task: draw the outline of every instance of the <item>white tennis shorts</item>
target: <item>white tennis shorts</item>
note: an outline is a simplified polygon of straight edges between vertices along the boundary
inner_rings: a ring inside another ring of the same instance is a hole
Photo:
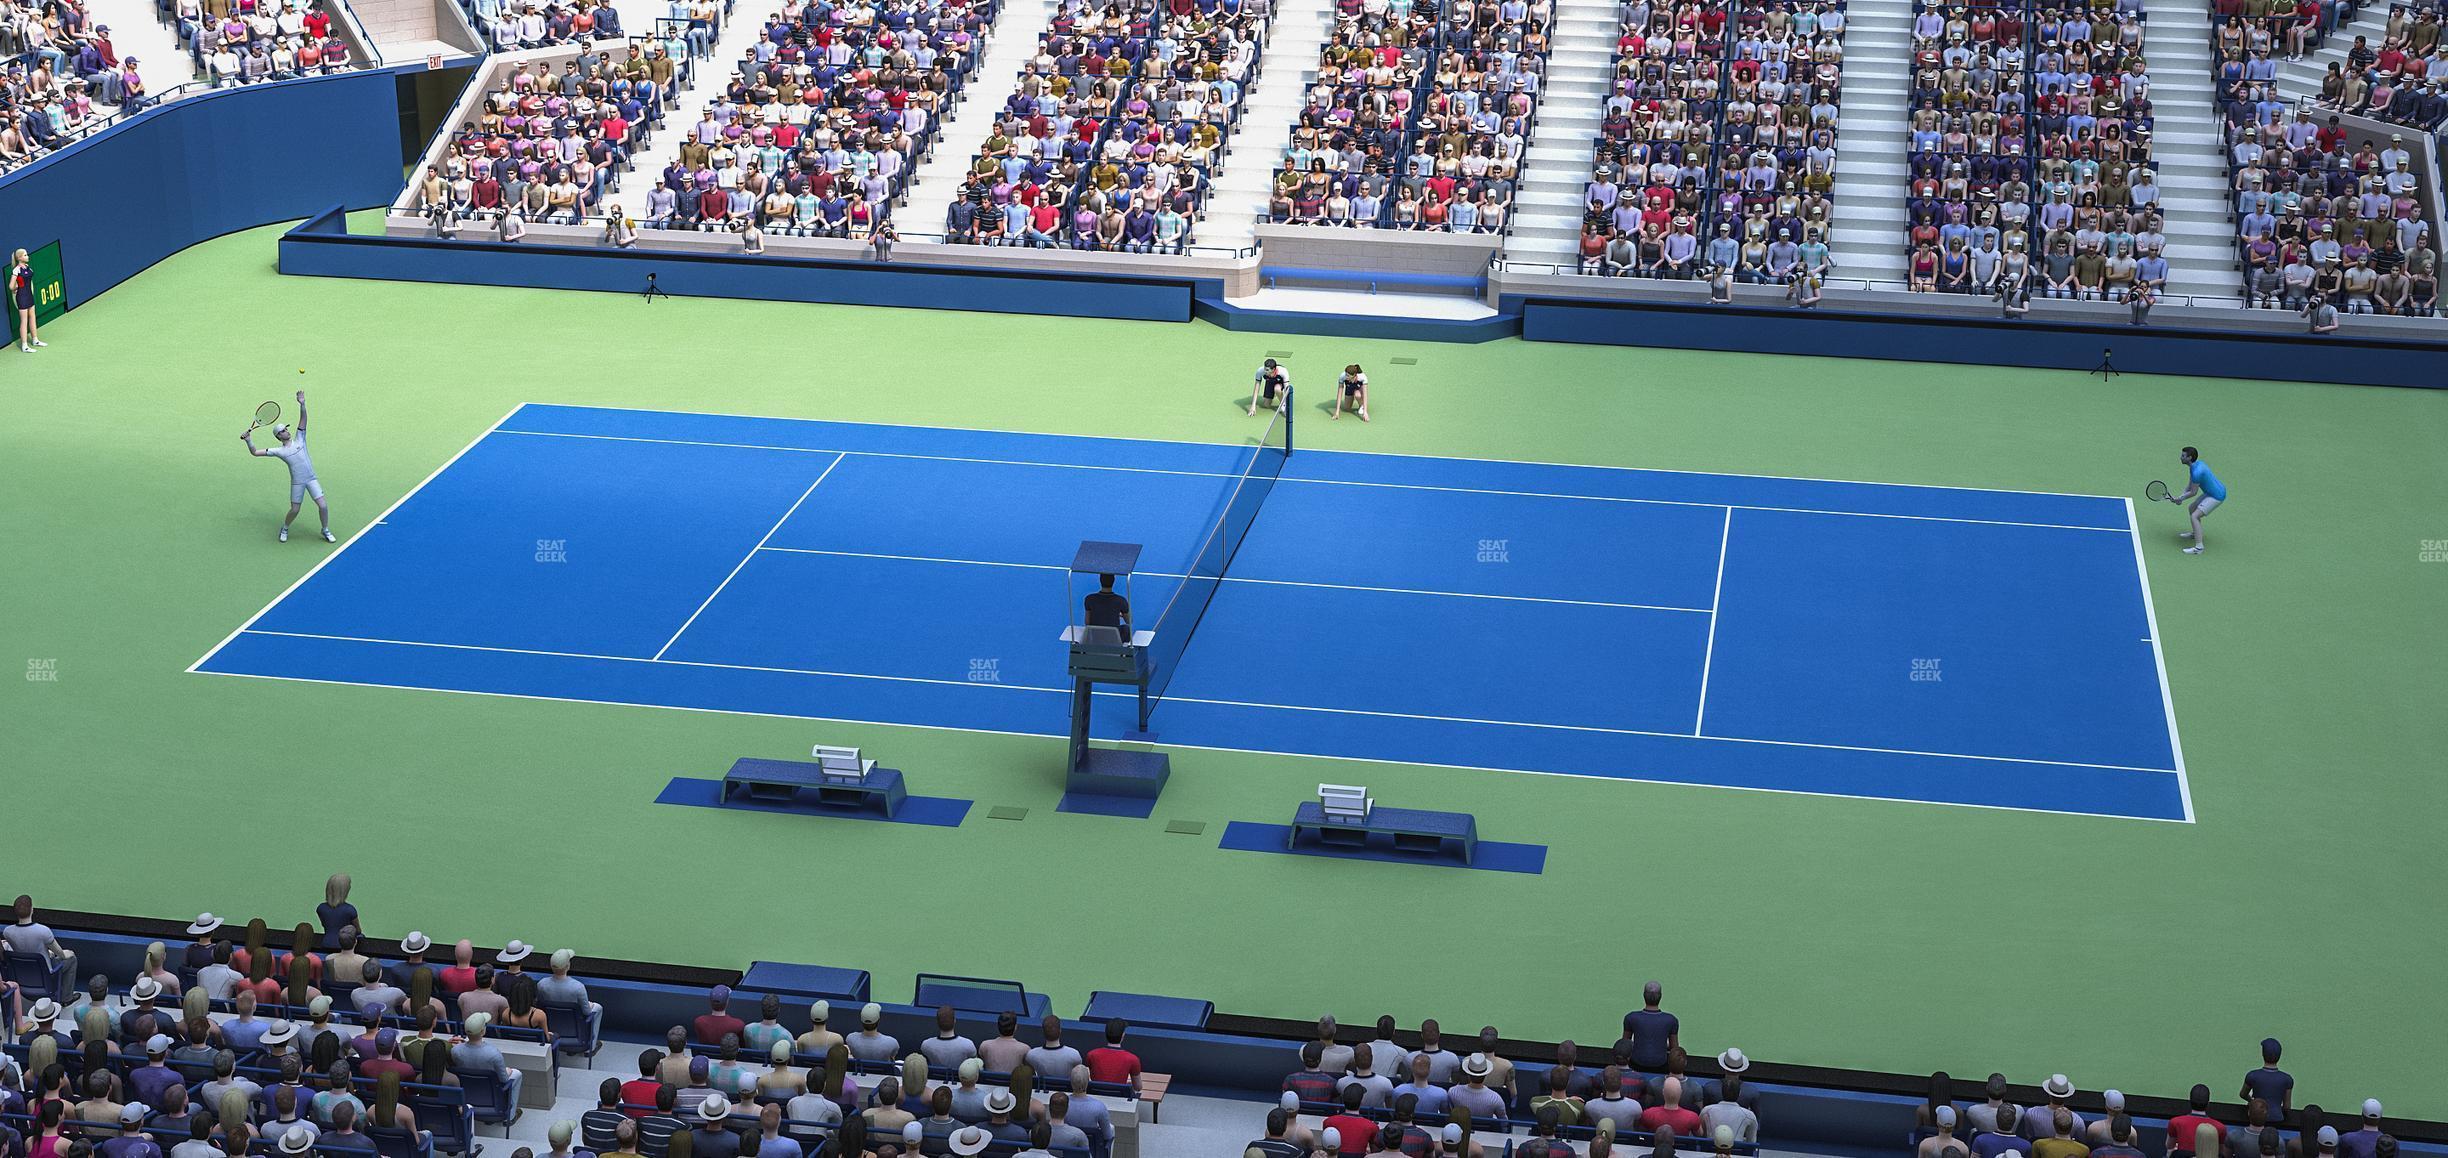
[[[2202,496],[2195,502],[2194,510],[2197,515],[2206,516],[2219,506],[2223,500],[2206,496]]]
[[[309,495],[319,502],[324,499],[325,493],[318,479],[309,479],[302,482],[293,482],[291,500],[294,505],[300,503]]]

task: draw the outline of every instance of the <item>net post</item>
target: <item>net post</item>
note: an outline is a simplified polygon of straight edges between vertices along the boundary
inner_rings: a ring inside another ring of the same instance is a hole
[[[1293,452],[1295,434],[1296,408],[1293,402],[1295,389],[1288,384],[1285,388],[1285,396],[1281,411],[1284,417],[1285,435],[1284,451],[1287,457]]]

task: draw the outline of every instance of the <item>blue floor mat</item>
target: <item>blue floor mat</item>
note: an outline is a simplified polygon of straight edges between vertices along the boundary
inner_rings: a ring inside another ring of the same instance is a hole
[[[722,809],[948,827],[960,827],[974,802],[966,799],[938,798],[911,795],[904,799],[896,816],[888,817],[876,810],[857,810],[722,799],[722,781],[683,777],[673,779],[657,797],[655,803]]]

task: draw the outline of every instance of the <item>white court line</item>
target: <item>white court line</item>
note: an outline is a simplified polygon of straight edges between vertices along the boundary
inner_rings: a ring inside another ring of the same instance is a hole
[[[1223,582],[1439,597],[1459,598],[1701,614],[1710,614],[1709,609],[1605,601],[1416,589],[1247,577],[1227,574],[1222,577]],[[767,546],[763,551],[830,557],[861,558],[949,565],[994,567],[1062,572],[1069,569],[1053,565],[801,548]],[[1133,572],[1134,577],[1180,579],[1189,577],[1181,573]]]
[[[504,430],[502,434],[538,437],[633,443],[678,445],[767,451],[928,461],[972,463],[976,464],[1137,473],[1191,477],[1240,478],[1240,473],[1205,472],[1151,468],[1044,462],[896,452],[836,449],[576,433]]]
[[[837,454],[835,459],[769,529],[714,590],[655,654],[654,659],[660,660],[702,613],[778,531],[786,524],[804,502],[840,462],[844,456]]]
[[[1782,507],[1649,498],[1372,481],[1286,477],[1280,483],[1363,487],[1573,501],[1717,509],[1743,509],[1759,511],[2114,533],[2124,533],[2123,528],[1828,509]],[[943,455],[829,449],[628,436],[505,430],[502,434],[648,444],[661,444],[898,459],[1229,479],[1244,478],[1244,474],[1042,462]],[[1228,444],[1179,444],[1194,446],[1220,446]]]
[[[361,528],[226,636],[216,645],[185,670],[192,674],[236,638],[253,627],[262,617],[363,537],[373,527],[382,525],[406,502],[494,432],[527,404],[523,403],[508,412],[437,467],[427,476],[383,511],[374,521]]]
[[[1070,695],[1071,689],[977,681],[757,665],[562,651],[558,650],[391,639],[293,631],[252,630],[248,634],[279,637],[483,653],[525,655],[616,662],[920,684],[974,687]]]
[[[1711,616],[1706,646],[1694,728],[1691,734],[1695,737],[1703,736],[1704,728],[1706,700],[1713,658],[1714,639],[1718,624],[1718,613],[1722,605],[1722,588],[1734,509],[1728,508],[1721,538],[1721,548],[1710,612]]]
[[[2195,822],[2195,812],[2186,771],[2163,647],[2159,642],[2163,637],[2156,619],[2155,606],[2135,508],[2131,499],[2127,498],[2125,503],[2132,539],[2136,568],[2150,634],[2147,640],[2152,647],[2175,772],[2178,778],[2185,823]]]
[[[2060,760],[1939,752],[1722,736],[1693,736],[1678,732],[1448,716],[1415,713],[1228,700],[1169,695],[1164,700],[1223,707],[1316,713],[1598,734],[1623,735],[1813,749],[2063,767],[2170,774],[2175,770]],[[876,680],[880,681],[1070,694],[1071,689],[957,680],[665,659],[295,632],[256,631],[252,634],[383,645],[681,666],[699,668]],[[1136,693],[1098,692],[1097,696],[1135,701]]]
[[[2090,499],[2117,500],[2118,496],[1886,481],[1830,479],[1720,471],[1689,470],[1479,457],[1461,457],[1402,452],[1345,450],[1314,448],[1301,453],[1363,457],[1416,458],[1590,470],[1762,479],[1771,481],[1822,482],[1856,485]],[[949,430],[989,434],[1005,434],[1041,438],[1125,442],[1211,448],[1228,445],[1120,435],[1069,434],[972,427],[915,427],[907,424],[849,419],[833,419],[593,405],[540,404],[568,409],[650,414],[671,414],[813,424],[832,424],[907,430]]]
[[[1592,773],[1574,773],[1409,760],[1395,760],[1261,749],[1159,742],[1154,746],[1181,751],[1213,752],[1397,767],[1405,766],[1592,780],[1680,788],[1692,788],[1895,804],[1907,804],[2152,823],[2191,823],[2165,818],[1954,801],[1937,801],[1895,796],[1878,796],[1697,781],[1664,780]],[[891,722],[868,719],[555,696],[241,672],[201,672],[226,677],[545,702],[676,711],[720,715],[811,720],[817,722],[1036,739],[1061,739],[1066,733],[1030,732],[957,726]]]

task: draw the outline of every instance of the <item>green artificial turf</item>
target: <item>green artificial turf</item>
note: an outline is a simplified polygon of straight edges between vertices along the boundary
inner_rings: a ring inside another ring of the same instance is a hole
[[[1092,988],[1202,996],[1233,1013],[1500,1025],[1508,1036],[1609,1042],[1644,979],[1660,978],[1695,1053],[1733,1045],[1773,1062],[2010,1076],[2173,1096],[2200,1080],[2225,1097],[2269,1034],[2285,1039],[2302,1100],[2448,1118],[2437,1067],[2444,863],[2436,848],[2448,749],[2448,563],[2420,562],[2425,540],[2448,540],[2448,393],[2288,384],[1498,342],[1474,347],[1231,333],[1214,327],[291,278],[273,272],[273,229],[201,244],[46,328],[49,350],[1,353],[0,665],[51,661],[56,680],[0,679],[0,749],[9,819],[0,833],[12,882],[50,906],[160,916],[308,917],[327,873],[352,872],[369,929],[735,968],[759,957],[870,968],[890,1001],[919,970],[1022,979],[1074,1013]],[[343,534],[359,529],[517,404],[534,401],[1212,441],[1242,438],[1249,366],[1275,350],[1310,382],[1355,359],[1372,366],[1376,423],[1304,423],[1306,446],[2135,496],[2199,444],[2234,489],[2203,558],[2179,556],[2174,509],[2143,505],[2148,562],[2199,823],[2192,825],[1184,750],[1156,821],[1058,813],[1063,741],[188,674],[186,668],[333,549],[309,536],[273,543],[284,487],[276,465],[246,460],[236,439],[255,403],[311,389],[317,461]],[[1487,837],[1548,844],[1543,876],[1237,853],[1168,833],[1169,818],[1275,820],[1323,780],[1470,808]],[[653,806],[668,778],[716,775],[739,755],[793,756],[815,741],[867,745],[928,793],[981,801],[956,830]],[[989,823],[986,804],[1029,808],[1025,823]]]

